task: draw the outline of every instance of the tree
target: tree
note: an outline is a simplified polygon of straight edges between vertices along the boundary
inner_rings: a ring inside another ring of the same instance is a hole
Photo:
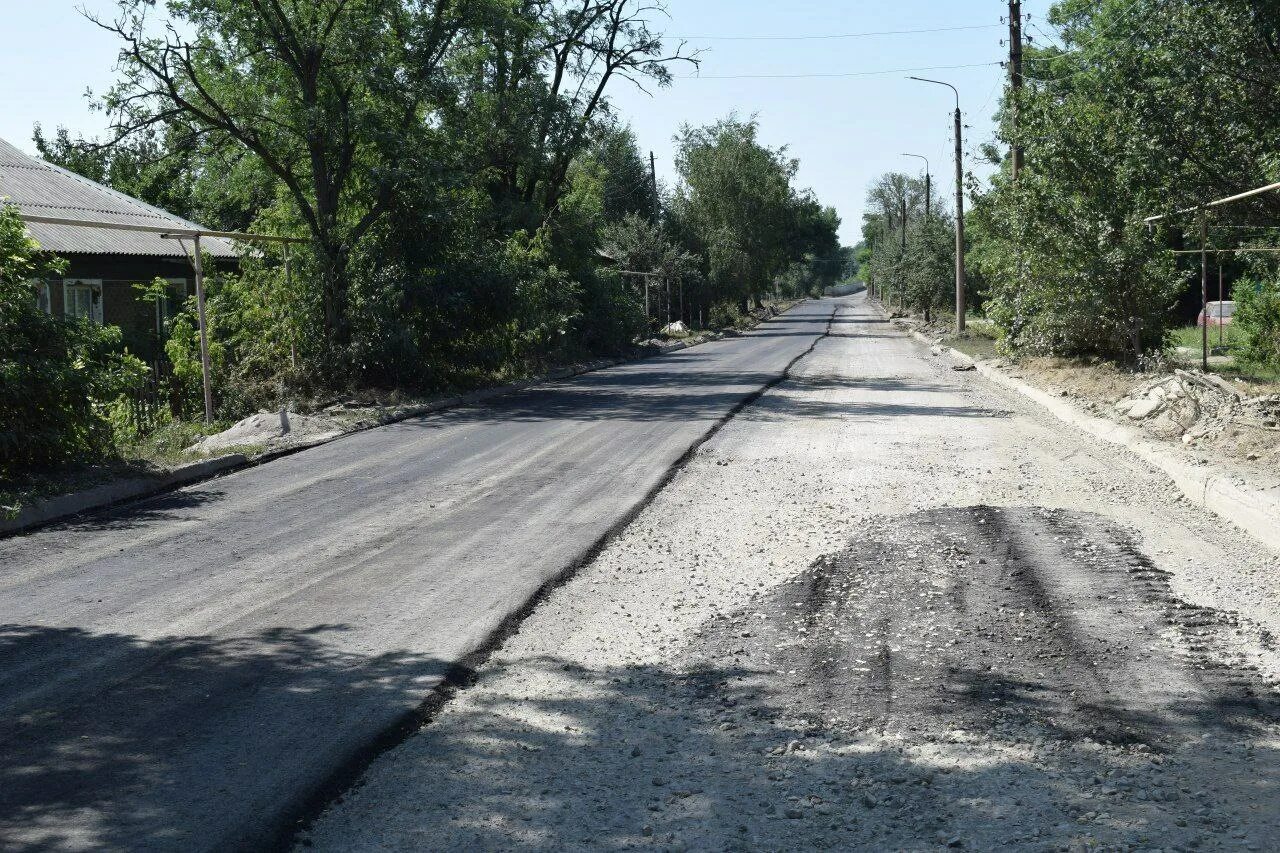
[[[348,266],[353,249],[390,208],[399,182],[433,166],[430,125],[452,89],[442,66],[474,3],[456,0],[181,0],[169,4],[170,18],[159,25],[150,21],[150,0],[121,0],[117,19],[99,24],[120,36],[122,78],[105,99],[120,139],[158,127],[177,128],[184,137],[207,137],[251,151],[264,171],[278,181],[318,254],[323,325],[326,339],[340,349],[348,340]]]
[[[637,145],[634,133],[626,126],[609,126],[604,128],[588,154],[604,171],[602,191],[602,216],[606,223],[620,222],[629,215],[636,215],[656,221],[659,211],[659,199],[651,175],[649,164]]]
[[[147,369],[137,358],[119,352],[120,329],[98,327],[89,322],[50,316],[37,307],[37,287],[43,284],[39,279],[61,275],[66,264],[41,252],[12,205],[0,204],[0,478],[14,477],[28,471],[72,461],[95,461],[113,451],[114,439],[111,425],[100,408],[143,379]]]
[[[792,259],[795,197],[791,185],[798,163],[782,149],[771,149],[757,142],[758,126],[756,120],[743,121],[732,116],[709,126],[696,128],[685,125],[677,137],[676,163],[681,182],[674,202],[685,229],[694,236],[708,260],[709,279],[715,300],[737,300],[745,311],[771,289],[774,280]]]
[[[450,118],[458,137],[471,139],[497,209],[511,228],[535,228],[555,214],[568,185],[572,165],[597,139],[609,144],[607,129],[611,124],[607,94],[614,81],[625,80],[639,87],[670,85],[672,63],[698,64],[697,54],[687,52],[683,44],[668,52],[664,49],[661,36],[650,29],[649,19],[666,11],[662,3],[642,0],[515,0],[508,15],[490,15],[469,36],[470,49],[459,58],[458,66],[464,92]]]

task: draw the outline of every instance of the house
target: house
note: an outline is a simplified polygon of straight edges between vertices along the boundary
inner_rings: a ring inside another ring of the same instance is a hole
[[[42,282],[37,295],[39,305],[48,312],[121,327],[127,346],[148,361],[158,354],[165,322],[194,290],[194,275],[189,257],[190,241],[180,241],[152,233],[93,227],[28,223],[28,233],[44,248],[69,262],[62,278]],[[202,227],[25,153],[0,138],[0,200],[16,206],[24,214],[75,220],[172,227],[176,230],[198,230]],[[210,237],[202,240],[202,250],[218,269],[234,267],[239,253],[228,240]],[[145,299],[134,285],[151,283],[158,277],[170,282],[166,299]]]

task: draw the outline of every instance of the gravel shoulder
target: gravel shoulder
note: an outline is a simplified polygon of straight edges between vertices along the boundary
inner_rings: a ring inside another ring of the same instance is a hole
[[[1190,506],[1161,474],[1118,449],[1102,446],[972,373],[955,373],[853,296],[827,337],[777,385],[709,440],[656,499],[587,566],[550,596],[421,732],[385,755],[298,840],[301,847],[331,850],[574,849],[1275,849],[1280,846],[1280,732],[1277,713],[1280,559]]]

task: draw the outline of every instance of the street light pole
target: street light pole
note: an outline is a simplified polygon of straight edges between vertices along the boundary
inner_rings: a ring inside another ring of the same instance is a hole
[[[925,223],[929,223],[930,218],[931,192],[931,176],[930,165],[927,157],[918,154],[906,153],[902,153],[902,156],[917,158],[925,161],[925,189],[924,212]]]
[[[940,81],[912,76],[908,78],[917,81],[946,86],[954,91],[956,104],[954,114],[955,155],[956,211],[955,238],[955,281],[956,329],[959,334],[965,331],[966,296],[965,290],[964,241],[963,172],[962,119],[958,90],[951,84]]]

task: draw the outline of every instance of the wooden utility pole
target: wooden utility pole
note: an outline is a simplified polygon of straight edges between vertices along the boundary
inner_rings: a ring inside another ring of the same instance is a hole
[[[1011,153],[1011,169],[1013,181],[1017,181],[1023,166],[1023,150],[1018,141],[1020,132],[1019,121],[1019,107],[1021,92],[1023,85],[1023,46],[1021,0],[1009,0],[1009,52],[1010,98],[1013,132],[1013,141]]]

